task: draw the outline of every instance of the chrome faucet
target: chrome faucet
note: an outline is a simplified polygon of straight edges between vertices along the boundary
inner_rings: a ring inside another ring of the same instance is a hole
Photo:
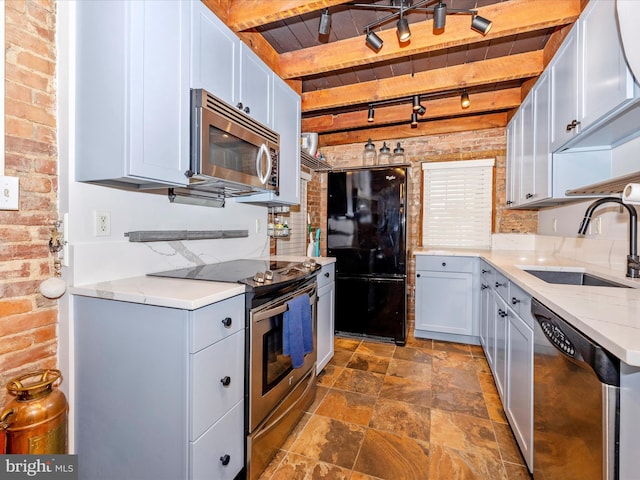
[[[625,207],[629,214],[629,254],[627,257],[627,269],[626,276],[632,278],[640,278],[640,259],[637,253],[637,213],[634,207],[624,203],[620,198],[614,197],[604,197],[593,202],[587,209],[579,229],[578,233],[582,235],[586,233],[592,215],[596,208],[605,203],[617,203]]]

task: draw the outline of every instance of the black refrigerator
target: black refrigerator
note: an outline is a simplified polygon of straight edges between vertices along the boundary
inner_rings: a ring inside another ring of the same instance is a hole
[[[393,340],[398,346],[406,343],[406,186],[407,167],[387,167],[335,171],[328,173],[327,226],[327,255],[336,258],[336,292],[335,325],[336,333],[389,340]]]

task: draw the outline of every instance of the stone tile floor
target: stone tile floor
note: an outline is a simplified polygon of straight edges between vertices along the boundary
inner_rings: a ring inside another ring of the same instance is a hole
[[[318,377],[318,393],[314,403],[259,480],[466,480],[531,480],[503,411],[497,390],[481,347],[477,346],[410,338],[405,347],[346,338],[335,338],[335,356]]]

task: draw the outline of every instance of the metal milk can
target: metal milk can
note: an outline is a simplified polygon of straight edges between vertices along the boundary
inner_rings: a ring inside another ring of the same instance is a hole
[[[67,454],[68,405],[64,394],[54,385],[58,380],[62,381],[62,375],[60,371],[55,369],[44,369],[25,374],[9,381],[6,386],[9,393],[15,397],[8,404],[0,416],[0,453],[15,454]]]

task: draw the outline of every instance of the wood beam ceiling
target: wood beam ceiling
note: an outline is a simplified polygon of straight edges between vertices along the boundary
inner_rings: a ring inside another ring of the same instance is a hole
[[[302,119],[302,131],[309,132],[326,133],[368,127],[377,128],[384,125],[395,124],[409,121],[412,103],[408,101],[404,104],[375,107],[375,120],[372,124],[367,122],[368,109],[340,114],[327,114]],[[459,96],[431,100],[422,98],[422,103],[426,109],[425,115],[418,117],[422,120],[430,120],[456,116],[471,115],[495,111],[502,111],[518,107],[521,102],[521,93],[520,88],[511,88],[498,91],[486,92],[471,95],[471,106],[465,110],[461,106]]]
[[[384,79],[347,85],[304,93],[302,97],[302,112],[309,112],[334,108],[349,105],[366,104],[372,102],[410,96],[418,94],[426,94],[464,88],[538,76],[543,70],[543,51],[535,51],[465,64]]]
[[[433,35],[433,20],[411,24],[412,35],[410,43],[399,45],[394,28],[376,33],[384,40],[384,47],[377,54],[365,45],[364,35],[327,44],[286,53],[280,54],[280,72],[283,78],[293,78],[320,74],[325,72],[379,62],[457,46],[482,42],[489,40],[572,23],[580,15],[580,0],[513,0],[477,9],[480,15],[493,21],[493,28],[486,37],[470,30],[470,19],[464,15],[451,15],[447,17],[446,33],[442,35]]]
[[[337,5],[351,1],[352,0],[280,0],[274,1],[238,0],[234,0],[230,5],[226,23],[230,28],[236,32],[253,28],[280,20]]]

